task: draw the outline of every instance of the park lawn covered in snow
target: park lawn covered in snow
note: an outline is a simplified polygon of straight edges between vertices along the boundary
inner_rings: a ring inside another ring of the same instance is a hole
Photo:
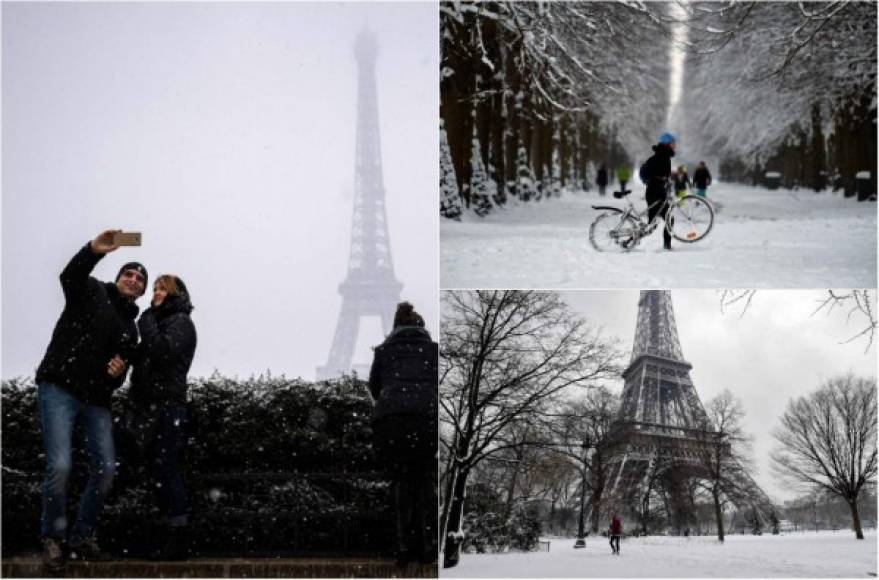
[[[599,212],[591,208],[592,204],[623,206],[623,202],[609,195],[600,199],[596,192],[570,192],[551,200],[523,203],[495,211],[484,219],[467,212],[460,222],[441,219],[441,286],[445,288],[701,288],[874,287],[876,276],[877,204],[843,197],[841,193],[765,189],[735,184],[715,183],[707,192],[718,208],[713,231],[701,242],[686,244],[673,241],[673,252],[662,251],[662,238],[659,228],[631,252],[597,253],[588,240],[589,225]],[[645,207],[642,185],[631,196],[639,210]]]
[[[875,577],[877,568],[877,547],[875,530],[865,531],[865,540],[857,541],[850,530],[794,533],[775,536],[730,535],[722,545],[715,537],[672,537],[658,536],[622,539],[619,557],[613,555],[605,538],[589,536],[586,549],[573,549],[573,538],[550,539],[550,552],[492,554],[463,554],[459,566],[441,571],[441,577],[643,577],[676,578],[711,577],[729,578],[816,577],[843,577],[860,578]]]

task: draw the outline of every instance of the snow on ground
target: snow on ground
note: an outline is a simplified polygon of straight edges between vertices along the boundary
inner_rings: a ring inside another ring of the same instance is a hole
[[[877,252],[877,204],[843,197],[841,193],[777,190],[716,182],[707,193],[718,207],[713,231],[703,240],[690,245],[673,241],[673,252],[663,252],[661,232],[657,230],[630,253],[600,253],[591,246],[588,237],[589,225],[599,212],[591,208],[592,204],[623,206],[612,194],[600,199],[596,192],[567,193],[561,198],[509,207],[481,219],[469,213],[461,223],[443,218],[441,228],[441,287],[450,288],[778,288],[875,287]],[[646,206],[641,186],[631,196],[639,210]]]
[[[594,577],[717,578],[838,577],[861,578],[875,577],[877,569],[877,546],[875,529],[867,532],[863,541],[857,541],[851,531],[794,533],[775,536],[732,535],[722,544],[713,537],[663,537],[622,538],[619,556],[613,556],[605,538],[589,536],[586,549],[573,549],[573,538],[550,539],[550,552],[494,554],[463,554],[458,567],[441,570],[441,577]]]

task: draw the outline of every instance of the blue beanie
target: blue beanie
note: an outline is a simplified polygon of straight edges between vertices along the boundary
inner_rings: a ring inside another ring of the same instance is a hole
[[[661,144],[668,144],[672,143],[676,141],[674,135],[668,132],[663,132],[659,137],[658,142]]]

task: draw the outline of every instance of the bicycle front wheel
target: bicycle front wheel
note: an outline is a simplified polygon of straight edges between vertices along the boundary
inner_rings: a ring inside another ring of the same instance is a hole
[[[639,228],[635,219],[621,211],[600,214],[593,222],[590,227],[589,238],[592,245],[599,252],[617,251],[631,251],[639,241]]]
[[[708,201],[698,196],[686,195],[676,201],[670,200],[668,216],[666,220],[666,226],[669,232],[676,240],[686,243],[691,243],[701,240],[711,231],[714,220],[714,209]]]

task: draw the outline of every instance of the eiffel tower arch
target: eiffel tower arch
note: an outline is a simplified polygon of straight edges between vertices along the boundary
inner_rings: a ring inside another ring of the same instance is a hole
[[[640,293],[636,331],[630,363],[623,373],[624,384],[618,415],[612,427],[609,450],[612,455],[607,484],[609,499],[619,509],[629,511],[631,517],[649,501],[651,491],[658,491],[665,500],[668,527],[680,533],[693,525],[692,500],[692,482],[705,475],[700,458],[714,446],[715,434],[690,376],[691,364],[684,359],[678,336],[670,291],[648,290]],[[731,498],[739,509],[755,510],[765,522],[773,504],[748,475],[736,487],[746,491],[741,497]]]
[[[369,30],[362,30],[355,41],[355,56],[358,66],[358,97],[355,162],[355,181],[349,258],[347,276],[337,289],[342,297],[342,304],[332,343],[326,364],[317,368],[317,380],[334,378],[354,370],[362,377],[368,376],[369,363],[361,360],[357,365],[353,360],[362,317],[379,316],[385,336],[390,333],[396,304],[400,301],[400,294],[403,284],[395,279],[386,217],[375,69],[379,49],[374,36]]]

